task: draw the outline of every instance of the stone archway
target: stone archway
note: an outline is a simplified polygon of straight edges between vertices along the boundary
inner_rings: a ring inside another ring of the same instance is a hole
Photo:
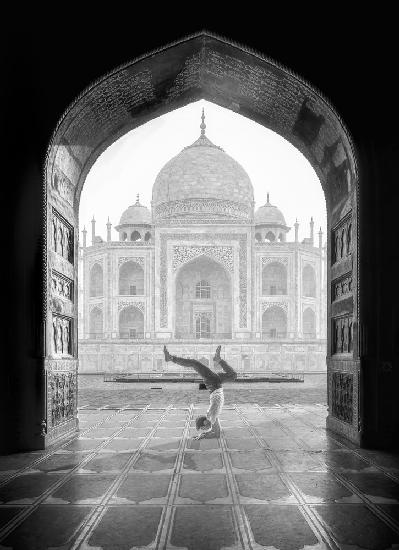
[[[127,132],[160,115],[199,99],[205,99],[239,113],[280,134],[302,152],[317,173],[325,194],[328,219],[328,393],[329,410],[328,427],[359,443],[362,435],[360,403],[360,368],[359,325],[361,312],[359,298],[358,213],[359,187],[356,156],[350,135],[336,111],[321,93],[289,69],[262,55],[206,32],[201,32],[118,67],[89,86],[64,113],[51,139],[45,165],[45,206],[43,212],[45,296],[44,306],[46,353],[43,367],[47,386],[47,408],[43,434],[43,444],[47,444],[77,428],[76,404],[53,424],[51,418],[51,380],[62,377],[71,382],[71,392],[75,392],[78,355],[77,342],[77,267],[78,211],[80,196],[88,171],[101,153],[112,143]],[[53,327],[62,320],[69,328],[70,353],[61,360],[53,351]],[[52,278],[60,276],[70,282],[75,290],[69,298],[57,296],[57,285],[51,285]],[[339,284],[343,276],[351,277],[352,285],[346,296],[336,300],[335,286]],[[351,343],[350,354],[345,342],[335,341],[345,334]]]

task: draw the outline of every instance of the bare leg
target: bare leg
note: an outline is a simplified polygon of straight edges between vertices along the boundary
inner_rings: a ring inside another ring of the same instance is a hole
[[[225,372],[217,374],[222,382],[229,381],[233,381],[237,378],[237,374],[233,368],[225,361],[220,357],[221,346],[219,345],[216,350],[214,358],[214,361],[218,363],[222,368]]]
[[[211,386],[220,385],[220,380],[219,375],[215,373],[210,369],[197,360],[186,358],[179,357],[169,354],[166,346],[164,347],[165,359],[167,361],[171,361],[182,366],[192,368],[203,378],[206,385]]]

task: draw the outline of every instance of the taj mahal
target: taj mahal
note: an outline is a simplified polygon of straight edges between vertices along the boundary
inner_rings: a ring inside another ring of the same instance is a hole
[[[166,342],[172,353],[196,358],[210,365],[217,344],[222,344],[224,357],[239,372],[250,373],[323,371],[326,367],[326,249],[321,228],[315,240],[313,217],[310,221],[308,237],[299,242],[299,224],[295,221],[293,239],[287,240],[290,231],[283,214],[270,200],[269,193],[265,194],[265,204],[255,209],[253,186],[244,168],[221,148],[208,140],[203,112],[199,138],[166,163],[153,183],[151,209],[140,203],[140,198],[123,212],[116,230],[118,238],[112,239],[112,225],[108,220],[105,240],[96,234],[96,221],[91,220],[91,244],[87,243],[87,232],[84,227],[79,254],[79,373],[162,373],[184,369],[164,362],[162,348]]]

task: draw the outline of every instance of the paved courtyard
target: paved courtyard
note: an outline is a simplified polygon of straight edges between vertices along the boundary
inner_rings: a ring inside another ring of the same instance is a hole
[[[0,457],[0,548],[24,550],[37,549],[180,549],[199,550],[246,549],[261,550],[340,549],[345,550],[398,548],[399,541],[399,457],[392,454],[359,449],[325,430],[326,407],[322,405],[278,404],[263,406],[253,403],[236,404],[229,401],[222,414],[220,432],[199,441],[193,440],[195,416],[205,411],[206,403],[184,406],[171,402],[163,407],[152,404],[84,408],[80,410],[80,434],[45,451]]]
[[[125,406],[134,403],[149,403],[165,406],[171,403],[188,406],[192,403],[209,403],[209,391],[198,391],[199,383],[181,382],[165,382],[155,379],[150,383],[139,382],[129,383],[104,382],[102,375],[80,375],[78,380],[79,388],[79,406],[93,406],[98,407],[112,404],[116,404]],[[258,382],[229,383],[224,386],[226,403],[255,403],[266,406],[274,403],[285,404],[312,404],[317,403],[326,404],[326,374],[305,375],[304,382]]]

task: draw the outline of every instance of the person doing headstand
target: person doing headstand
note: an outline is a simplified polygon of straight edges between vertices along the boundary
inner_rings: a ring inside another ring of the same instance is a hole
[[[199,361],[192,359],[178,357],[170,354],[165,345],[164,348],[165,361],[171,361],[182,366],[193,368],[202,377],[207,388],[210,392],[210,405],[205,416],[200,416],[196,418],[196,428],[199,433],[194,439],[199,439],[203,435],[211,431],[215,423],[218,424],[218,418],[221,412],[224,402],[224,396],[222,384],[228,381],[236,381],[237,374],[232,367],[220,357],[221,346],[219,345],[216,350],[213,360],[215,366],[220,365],[224,372],[216,373]]]

